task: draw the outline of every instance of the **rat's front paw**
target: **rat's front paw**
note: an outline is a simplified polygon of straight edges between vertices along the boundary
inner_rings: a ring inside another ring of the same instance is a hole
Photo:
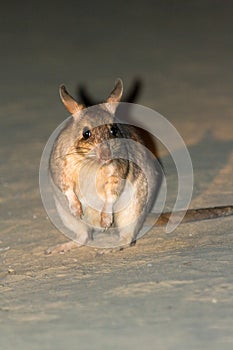
[[[78,198],[74,192],[73,190],[69,189],[65,192],[68,202],[70,211],[73,216],[81,218],[83,217],[83,213],[82,206]]]
[[[107,229],[112,225],[113,221],[113,217],[112,213],[110,213],[102,212],[101,215],[101,219],[100,223],[101,227],[102,227],[106,229]]]
[[[69,208],[71,213],[72,213],[73,216],[78,217],[79,217],[81,220],[83,216],[83,212],[81,203],[78,201],[77,200],[74,204],[74,202],[69,204]]]

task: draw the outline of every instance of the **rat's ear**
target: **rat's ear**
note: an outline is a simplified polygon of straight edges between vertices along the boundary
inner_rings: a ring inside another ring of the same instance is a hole
[[[111,113],[115,113],[117,107],[119,102],[120,102],[123,92],[123,83],[121,79],[119,78],[118,78],[115,83],[115,84],[114,88],[109,96],[106,101],[107,105],[107,107]]]
[[[83,109],[86,108],[82,105],[77,103],[77,101],[69,94],[64,85],[61,85],[59,89],[60,97],[64,105],[69,112],[73,115],[74,115],[79,112]]]
[[[109,96],[106,101],[107,103],[116,102],[120,102],[121,96],[122,98],[123,88],[123,83],[121,79],[119,78],[118,78],[115,83],[115,84],[114,88]]]

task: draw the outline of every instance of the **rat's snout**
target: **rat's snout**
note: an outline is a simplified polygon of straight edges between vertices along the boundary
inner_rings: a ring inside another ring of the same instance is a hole
[[[111,160],[112,156],[112,154],[110,146],[108,142],[103,142],[105,143],[101,143],[96,146],[96,155],[98,160],[103,161]]]

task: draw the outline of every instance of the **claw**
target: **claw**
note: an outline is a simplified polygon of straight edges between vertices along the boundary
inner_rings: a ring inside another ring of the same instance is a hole
[[[103,212],[101,214],[101,219],[100,223],[101,227],[105,228],[106,231],[112,224],[113,222],[113,215],[109,213]]]
[[[73,204],[73,203],[68,207],[70,208],[70,212],[71,212],[73,216],[78,217],[81,219],[82,219],[84,214],[83,213],[82,207],[80,203],[77,203]]]

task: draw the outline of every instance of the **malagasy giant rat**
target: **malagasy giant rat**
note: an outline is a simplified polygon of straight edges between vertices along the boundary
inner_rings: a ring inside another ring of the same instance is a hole
[[[53,183],[65,196],[68,202],[69,210],[73,217],[70,222],[76,220],[75,226],[76,234],[74,241],[79,245],[85,245],[93,236],[93,232],[115,228],[119,236],[119,246],[128,245],[135,241],[142,226],[155,201],[161,182],[161,167],[159,163],[149,150],[145,146],[139,128],[117,121],[115,115],[116,109],[121,98],[123,90],[123,82],[118,79],[112,92],[104,103],[88,108],[78,103],[67,91],[63,84],[60,88],[60,96],[63,103],[72,116],[58,136],[54,144],[50,160],[50,170]],[[64,224],[69,228],[69,221],[63,211],[62,215]],[[118,205],[124,193],[125,200],[122,206]],[[69,247],[73,244],[69,243]]]

